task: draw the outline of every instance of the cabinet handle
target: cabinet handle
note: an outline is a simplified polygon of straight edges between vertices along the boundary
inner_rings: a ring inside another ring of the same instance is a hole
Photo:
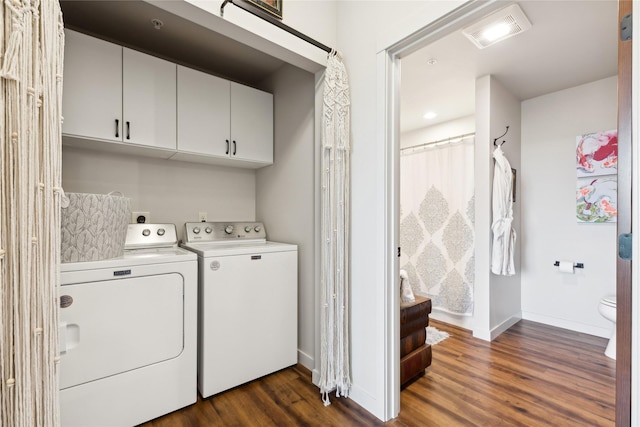
[[[127,132],[126,139],[130,139],[130,123],[128,120],[126,123],[127,128]]]
[[[115,119],[115,137],[118,138],[119,138],[119,120],[117,119]]]
[[[226,150],[225,154],[227,154],[228,156],[229,152],[229,148],[230,148],[229,144],[229,140],[228,139],[224,141],[226,141]]]
[[[233,154],[235,157],[236,153],[236,142],[234,139],[233,144]]]

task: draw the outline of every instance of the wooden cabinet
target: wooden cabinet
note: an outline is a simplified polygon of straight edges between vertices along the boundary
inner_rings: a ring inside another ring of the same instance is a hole
[[[200,154],[220,159],[226,159],[262,166],[273,163],[273,95],[265,92],[178,65],[178,83],[177,87],[178,99],[178,130],[177,145],[178,153],[175,157],[206,162],[206,158],[195,158],[188,153]],[[211,159],[211,163],[216,163],[215,159]]]
[[[176,65],[167,61],[66,29],[63,99],[63,135],[90,140],[100,140],[172,150],[176,149]]]
[[[402,303],[400,313],[400,383],[402,388],[418,377],[424,375],[426,367],[430,365],[432,360],[431,346],[426,343],[426,328],[429,323],[429,315],[431,312],[431,299],[424,297],[416,296],[414,303]]]

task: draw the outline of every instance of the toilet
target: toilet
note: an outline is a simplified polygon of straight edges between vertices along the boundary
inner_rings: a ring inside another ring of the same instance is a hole
[[[610,337],[609,342],[605,350],[605,354],[606,356],[615,360],[616,358],[616,309],[617,305],[616,300],[616,295],[606,296],[600,301],[598,309],[600,314],[606,319],[614,323],[613,330]]]

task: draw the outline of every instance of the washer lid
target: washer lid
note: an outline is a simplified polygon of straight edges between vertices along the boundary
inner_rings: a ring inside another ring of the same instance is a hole
[[[616,307],[617,303],[616,296],[614,295],[610,295],[602,298],[601,303],[612,307]]]

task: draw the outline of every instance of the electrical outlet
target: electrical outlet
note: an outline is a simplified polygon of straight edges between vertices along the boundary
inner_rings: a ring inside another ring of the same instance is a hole
[[[199,212],[198,217],[198,221],[201,222],[207,222],[207,212]]]
[[[134,223],[150,223],[150,212],[132,212],[132,218],[131,222]]]

